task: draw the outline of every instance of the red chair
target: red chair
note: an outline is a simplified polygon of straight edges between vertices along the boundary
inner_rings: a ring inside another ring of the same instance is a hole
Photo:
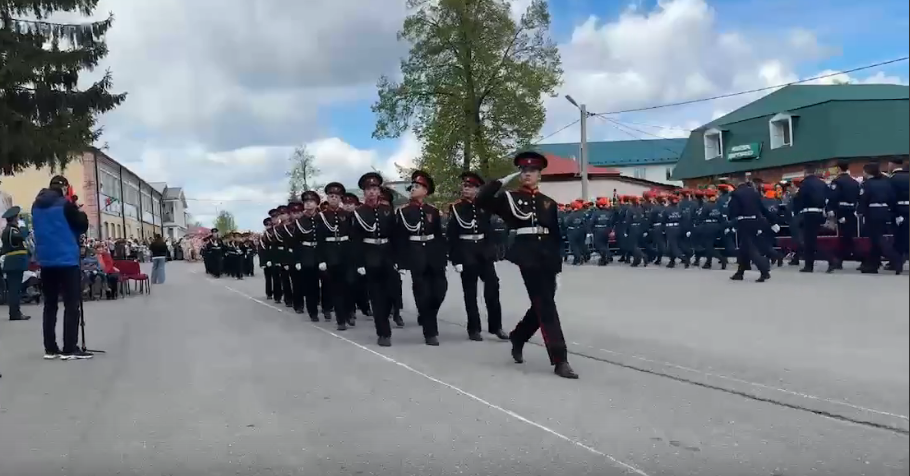
[[[151,289],[149,276],[141,272],[139,262],[134,260],[115,260],[114,264],[121,271],[121,280],[129,281],[133,281],[137,283],[139,292],[150,294]]]

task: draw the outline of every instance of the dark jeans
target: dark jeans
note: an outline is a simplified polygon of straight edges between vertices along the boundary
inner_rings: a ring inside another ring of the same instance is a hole
[[[78,266],[69,267],[44,267],[41,271],[41,275],[44,298],[43,323],[44,344],[46,353],[58,353],[59,349],[56,339],[56,329],[58,305],[58,300],[62,297],[64,306],[63,329],[63,354],[70,354],[76,352],[77,346],[82,272]]]

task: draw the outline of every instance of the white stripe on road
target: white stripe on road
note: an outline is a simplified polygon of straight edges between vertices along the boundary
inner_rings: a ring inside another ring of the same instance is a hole
[[[562,434],[539,423],[535,422],[512,411],[499,406],[467,391],[418,370],[406,364],[335,333],[322,327],[313,325],[315,329],[330,335],[397,366],[473,400],[522,422],[537,428],[553,436],[601,457],[605,458],[628,473],[644,476],[650,476],[642,470],[628,463],[623,462],[612,456],[589,446],[578,440]],[[251,296],[224,284],[226,289],[257,303],[282,313],[286,313],[286,311],[271,304]]]

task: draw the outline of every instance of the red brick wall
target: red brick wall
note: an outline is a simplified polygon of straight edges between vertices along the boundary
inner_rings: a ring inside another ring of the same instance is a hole
[[[782,180],[783,175],[801,173],[805,170],[805,164],[799,165],[753,171],[750,176],[759,178],[766,183],[772,183]],[[851,161],[850,170],[851,175],[856,176],[861,176],[863,172],[863,167],[870,162],[884,162],[879,158],[868,158]],[[687,180],[684,181],[684,185],[689,188],[694,188],[700,185],[706,185],[720,181],[710,177]],[[833,159],[819,165],[819,171],[829,168],[833,174],[838,164],[838,159]],[[745,176],[743,173],[738,173],[727,176],[729,181],[736,183],[744,180]],[[903,160],[907,160],[906,156]]]

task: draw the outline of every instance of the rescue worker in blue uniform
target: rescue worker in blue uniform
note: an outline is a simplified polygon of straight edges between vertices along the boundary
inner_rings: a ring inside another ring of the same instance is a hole
[[[869,255],[861,267],[861,272],[868,274],[877,274],[881,263],[881,257],[885,256],[889,263],[895,263],[892,268],[897,274],[901,274],[903,267],[903,260],[894,250],[890,243],[885,240],[884,236],[887,232],[888,223],[892,218],[894,209],[897,202],[893,186],[889,178],[885,177],[881,172],[879,164],[872,163],[864,165],[864,173],[866,177],[862,184],[859,206],[859,212],[863,217],[870,242]]]
[[[626,263],[630,262],[631,251],[629,245],[628,233],[630,220],[631,218],[629,212],[630,206],[630,197],[625,195],[621,195],[618,200],[618,209],[614,221],[614,234],[618,250],[620,256],[618,262],[622,263]]]
[[[614,225],[614,214],[609,201],[606,197],[599,197],[596,201],[596,210],[593,211],[589,221],[588,233],[592,235],[593,247],[600,257],[598,261],[598,265],[603,266],[612,262],[613,260],[609,245],[610,235]]]
[[[827,205],[828,214],[836,220],[839,239],[839,248],[829,267],[828,272],[838,269],[843,269],[843,262],[854,257],[855,247],[854,241],[858,233],[858,226],[857,207],[859,200],[861,188],[859,182],[849,174],[849,162],[843,160],[837,164],[840,172],[831,182]]]
[[[629,241],[629,248],[632,258],[631,267],[647,266],[648,262],[647,258],[643,252],[643,249],[647,249],[646,245],[643,241],[647,240],[647,235],[650,225],[646,212],[641,205],[641,199],[635,195],[631,197],[632,204],[628,211],[629,221],[629,226],[627,234]]]
[[[683,228],[683,210],[679,207],[680,196],[674,195],[669,198],[669,205],[664,209],[663,216],[664,221],[663,226],[667,247],[667,254],[669,261],[666,268],[675,268],[678,261],[682,263],[688,267],[688,257],[682,248],[681,243],[682,238],[685,231]]]
[[[780,201],[775,194],[774,186],[767,184],[762,185],[763,194],[761,199],[764,207],[770,212],[769,216],[773,216],[774,220],[765,222],[762,229],[761,238],[758,242],[763,253],[768,257],[771,262],[781,266],[784,258],[783,254],[776,249],[777,243],[777,233],[772,230],[773,225],[782,226],[779,207]]]
[[[23,315],[21,311],[21,292],[24,271],[28,270],[29,260],[29,254],[25,244],[26,237],[19,226],[19,215],[22,209],[18,206],[12,206],[1,217],[6,220],[6,226],[2,232],[2,250],[3,262],[2,271],[5,278],[5,285],[10,321],[20,321],[29,320],[30,316]]]
[[[666,236],[664,224],[665,223],[666,197],[655,193],[650,195],[652,204],[650,210],[650,215],[651,229],[649,234],[653,248],[654,256],[651,262],[657,265],[662,264],[663,257],[667,255],[667,249]]]
[[[703,251],[705,262],[702,266],[703,269],[711,269],[715,259],[720,263],[722,269],[726,269],[727,265],[727,258],[717,251],[716,245],[723,237],[724,231],[728,226],[726,219],[721,209],[716,202],[716,191],[710,190],[706,192],[707,200],[703,206],[702,217],[703,215],[702,229],[699,234],[699,238],[701,242],[700,247]]]
[[[555,297],[559,284],[559,275],[562,271],[556,201],[539,192],[538,186],[542,170],[547,167],[547,159],[539,153],[531,151],[516,154],[514,164],[520,171],[485,185],[478,193],[477,204],[491,213],[501,215],[516,232],[516,241],[508,253],[508,260],[519,267],[531,304],[524,316],[509,336],[512,343],[512,358],[517,363],[523,363],[523,348],[533,335],[540,330],[555,372],[559,377],[575,379],[579,377],[568,363],[568,351],[560,323]],[[519,175],[521,187],[514,191],[499,193],[502,186]]]
[[[486,183],[478,174],[468,171],[461,174],[462,186],[462,199],[449,206],[450,223],[446,233],[449,250],[449,258],[456,272],[460,274],[467,317],[467,326],[468,338],[473,341],[482,341],[480,315],[477,302],[478,278],[483,284],[483,294],[487,312],[487,331],[502,340],[508,340],[508,335],[502,330],[502,316],[499,279],[495,267],[495,251],[488,239],[491,232],[490,225],[490,214],[476,205],[475,197],[479,188]]]
[[[801,186],[794,199],[794,212],[800,214],[802,230],[804,267],[799,271],[810,273],[814,271],[814,264],[817,252],[818,235],[826,220],[825,208],[829,189],[823,180],[814,173],[815,167],[811,166],[806,169],[806,175]],[[837,267],[829,259],[829,270]]]
[[[573,257],[573,265],[580,265],[587,261],[586,236],[586,212],[581,206],[577,206],[566,218],[567,224],[567,236],[570,252]]]
[[[735,223],[731,220],[729,213],[729,205],[731,193],[734,189],[732,185],[725,183],[718,185],[719,195],[716,202],[716,206],[721,212],[724,225],[723,234],[721,238],[722,255],[727,259],[735,257],[737,253],[736,248],[734,227]]]
[[[397,231],[395,239],[398,244],[397,263],[400,273],[410,272],[415,303],[418,311],[418,323],[422,327],[425,344],[431,346],[439,346],[438,313],[447,292],[448,284],[446,275],[447,257],[447,247],[441,225],[440,210],[424,201],[435,192],[435,181],[426,171],[416,170],[411,174],[410,197],[409,203],[397,210]]]
[[[895,215],[894,220],[895,227],[894,236],[894,247],[902,262],[908,258],[908,246],[910,246],[910,237],[908,237],[908,226],[910,226],[910,176],[905,166],[905,161],[900,159],[896,159],[891,162],[898,166],[892,172],[890,180],[895,196],[895,200],[894,211]]]
[[[733,191],[729,203],[729,216],[734,221],[739,240],[739,244],[737,260],[738,269],[729,279],[736,281],[743,280],[745,271],[750,267],[750,263],[754,263],[760,272],[757,282],[764,282],[770,278],[770,267],[767,257],[762,254],[757,243],[765,221],[771,221],[775,219],[761,202],[761,196],[754,183],[744,182]],[[779,225],[774,224],[772,228],[775,233],[779,231]]]

